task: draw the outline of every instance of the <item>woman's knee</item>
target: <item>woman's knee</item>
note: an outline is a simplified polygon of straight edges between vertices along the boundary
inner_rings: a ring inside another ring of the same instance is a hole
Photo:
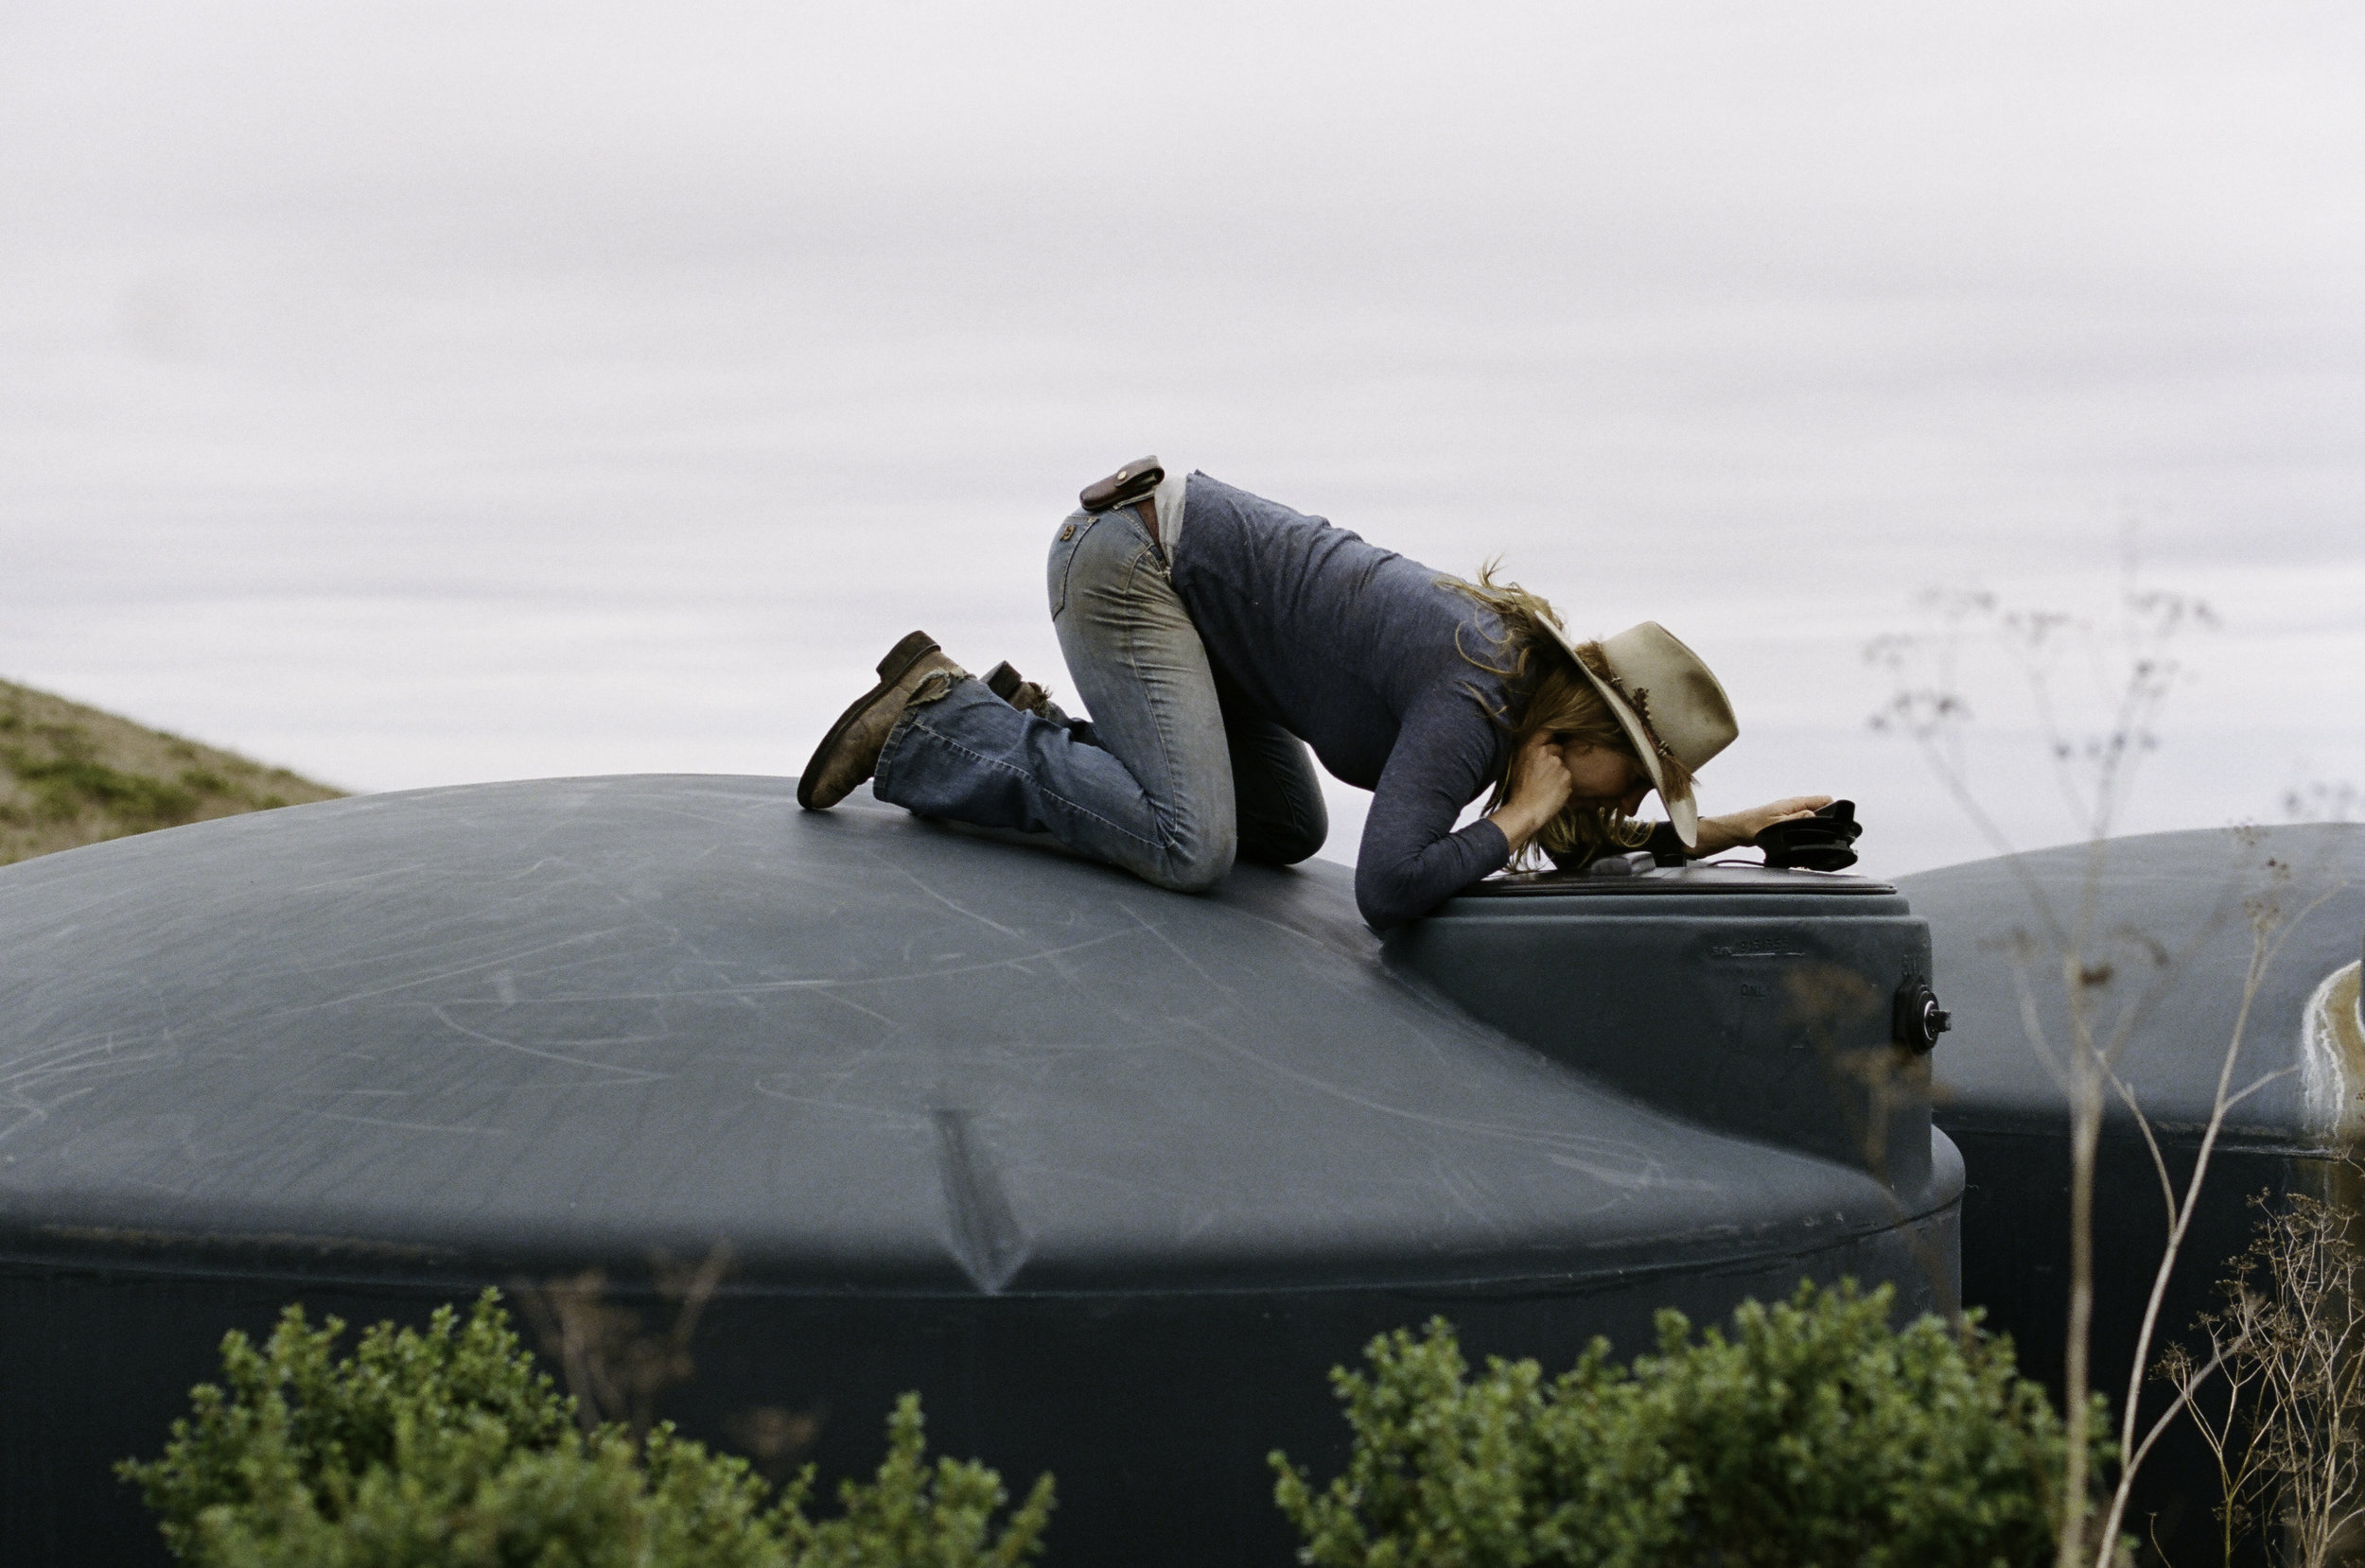
[[[1136,868],[1140,875],[1154,884],[1174,891],[1189,893],[1206,892],[1221,881],[1230,872],[1237,857],[1237,842],[1235,830],[1213,831],[1167,845],[1148,865]]]
[[[1236,858],[1250,862],[1275,865],[1292,865],[1310,858],[1319,852],[1327,839],[1326,814],[1309,823],[1299,819],[1285,824],[1262,823],[1253,831],[1243,828]]]
[[[1301,743],[1290,738],[1273,766],[1267,767],[1247,781],[1235,780],[1238,791],[1238,858],[1255,863],[1285,865],[1297,863],[1317,854],[1327,840],[1329,826],[1326,804]]]

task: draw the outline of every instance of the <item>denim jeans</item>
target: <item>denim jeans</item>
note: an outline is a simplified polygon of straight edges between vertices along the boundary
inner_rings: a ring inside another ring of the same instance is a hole
[[[1071,677],[1092,718],[1039,717],[1013,709],[971,677],[913,703],[888,738],[876,769],[875,795],[926,816],[1047,834],[1066,847],[1126,869],[1161,887],[1198,892],[1221,880],[1237,858],[1288,864],[1314,854],[1327,835],[1326,811],[1305,743],[1253,709],[1217,672],[1168,576],[1166,557],[1133,510],[1069,515],[1051,546],[1048,579],[1051,614]]]

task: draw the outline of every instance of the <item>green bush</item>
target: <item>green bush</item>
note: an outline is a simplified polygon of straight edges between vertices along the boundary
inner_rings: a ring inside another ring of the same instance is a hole
[[[1535,1362],[1492,1360],[1475,1380],[1442,1318],[1420,1338],[1400,1330],[1369,1345],[1370,1376],[1337,1368],[1333,1378],[1355,1435],[1348,1470],[1321,1492],[1278,1452],[1276,1501],[1305,1538],[1304,1561],[1330,1568],[1507,1568],[1529,1564],[1639,1568],[1689,1565],[1852,1568],[2045,1563],[2051,1559],[2066,1440],[2041,1387],[2016,1377],[2009,1342],[1925,1317],[1900,1333],[1889,1326],[1890,1289],[1861,1295],[1851,1282],[1828,1292],[1805,1284],[1788,1304],[1743,1304],[1729,1338],[1711,1328],[1695,1343],[1681,1313],[1657,1315],[1658,1352],[1622,1368],[1597,1338],[1573,1369],[1547,1385]],[[2095,1443],[2096,1474],[2111,1455]]]
[[[918,1396],[906,1394],[887,1421],[889,1454],[872,1483],[841,1485],[839,1517],[809,1519],[810,1468],[778,1496],[741,1458],[712,1454],[661,1424],[639,1446],[618,1426],[584,1433],[574,1408],[520,1346],[496,1292],[486,1291],[464,1322],[450,1306],[438,1309],[425,1333],[382,1323],[364,1333],[351,1357],[334,1354],[344,1325],[333,1317],[316,1330],[291,1306],[261,1350],[236,1332],[223,1341],[224,1388],[201,1385],[160,1459],[119,1467],[142,1490],[174,1556],[200,1568],[1007,1568],[1039,1555],[1053,1500],[1048,1474],[997,1530],[994,1524],[1007,1498],[995,1472],[974,1462],[927,1461]]]

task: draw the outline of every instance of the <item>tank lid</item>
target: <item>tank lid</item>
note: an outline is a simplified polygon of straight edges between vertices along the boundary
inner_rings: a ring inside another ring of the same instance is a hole
[[[1900,880],[1932,927],[1939,988],[1958,1022],[1936,1059],[1948,1126],[1980,1130],[2058,1125],[2067,1113],[2063,1092],[2028,1039],[2028,1006],[2050,1040],[2067,1037],[2067,1000],[2058,982],[2028,988],[2020,953],[2033,932],[2041,965],[2048,953],[2040,905],[2067,912],[2094,897],[2090,952],[2115,962],[2110,1006],[2138,1005],[2146,1021],[2119,1069],[2153,1125],[2197,1129],[2208,1124],[2229,1039],[2243,1037],[2237,1081],[2259,1080],[2227,1131],[2276,1150],[2351,1147],[2365,1071],[2340,1045],[2338,978],[2357,963],[2365,919],[2365,824],[2316,823],[2262,828],[2254,838],[2213,828],[2128,836],[2099,846],[2079,843],[1914,873]],[[2273,965],[2252,982],[2253,929],[2244,900],[2281,918]],[[2118,1135],[2137,1134],[2116,1099],[2106,1112]]]
[[[1680,895],[1826,895],[1895,896],[1895,886],[1867,878],[1799,869],[1775,869],[1752,862],[1712,862],[1605,875],[1590,871],[1514,872],[1487,879],[1464,891],[1460,897],[1483,898],[1592,896]]]
[[[1861,1172],[1662,1114],[1409,986],[1358,920],[1345,866],[1243,867],[1207,896],[1165,893],[1110,868],[948,830],[860,797],[825,813],[799,810],[790,778],[620,777],[478,785],[301,806],[108,842],[0,869],[0,1056],[13,1074],[0,1107],[0,1262],[359,1275],[555,1273],[730,1248],[745,1289],[936,1293],[1382,1288],[1551,1281],[1803,1252],[1896,1223],[1894,1199]]]

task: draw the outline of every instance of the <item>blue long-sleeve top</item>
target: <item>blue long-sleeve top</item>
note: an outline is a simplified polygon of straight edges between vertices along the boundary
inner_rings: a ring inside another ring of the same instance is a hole
[[[1359,913],[1377,931],[1415,918],[1508,862],[1510,845],[1500,829],[1483,818],[1456,832],[1460,811],[1498,777],[1508,740],[1484,706],[1504,707],[1502,685],[1464,654],[1493,660],[1501,625],[1481,604],[1440,582],[1443,574],[1313,517],[1195,473],[1188,478],[1171,579],[1214,663],[1264,714],[1306,742],[1331,775],[1374,793],[1358,853],[1356,884]]]

